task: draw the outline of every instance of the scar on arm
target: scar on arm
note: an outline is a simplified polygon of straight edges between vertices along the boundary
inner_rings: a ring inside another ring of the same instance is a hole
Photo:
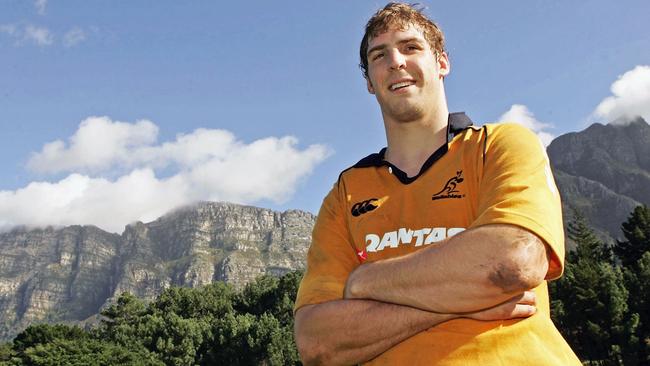
[[[506,293],[514,292],[521,289],[525,285],[520,272],[518,268],[513,264],[505,264],[501,263],[503,264],[499,264],[489,276],[489,280],[496,286],[502,289]]]
[[[523,235],[518,235],[513,243],[513,256],[497,264],[488,276],[488,278],[492,284],[500,288],[506,293],[521,291],[530,289],[538,285],[538,278],[541,274],[543,280],[546,270],[543,261],[549,262],[544,243],[535,235],[528,233],[523,233]]]

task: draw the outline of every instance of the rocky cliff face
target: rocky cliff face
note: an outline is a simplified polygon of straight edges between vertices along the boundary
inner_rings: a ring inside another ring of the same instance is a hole
[[[650,205],[650,126],[641,117],[626,121],[617,121],[611,125],[594,124],[583,131],[560,136],[551,142],[547,150],[552,164],[557,184],[563,199],[565,222],[570,221],[572,209],[578,209],[600,233],[613,238],[621,237],[620,224],[625,221],[634,207],[643,204]]]
[[[554,175],[559,190],[561,194],[563,206],[563,217],[566,228],[573,218],[575,210],[588,219],[590,225],[603,240],[610,241],[621,236],[620,225],[626,220],[628,215],[641,203],[621,194],[617,193],[600,183],[586,178],[565,173],[560,170],[555,170]]]
[[[221,280],[240,286],[262,274],[281,274],[291,270],[303,268],[315,218],[312,214],[295,210],[276,212],[266,209],[223,203],[202,203],[178,210],[147,224],[139,222],[128,226],[122,235],[107,233],[96,227],[78,226],[32,230],[16,229],[0,236],[0,338],[9,339],[27,325],[36,321],[80,321],[98,313],[101,307],[123,292],[128,291],[144,298],[152,299],[163,289],[172,285],[193,287]]]
[[[0,235],[0,315],[2,319],[0,326],[0,337],[5,338],[12,335],[17,328],[21,328],[34,321],[65,319],[83,319],[94,314],[110,295],[114,261],[120,245],[120,236],[107,233],[95,227],[72,226],[57,230],[50,228],[42,230],[16,230]]]

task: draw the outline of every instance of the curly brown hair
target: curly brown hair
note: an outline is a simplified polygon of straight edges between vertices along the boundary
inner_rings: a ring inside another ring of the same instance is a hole
[[[425,9],[418,4],[410,4],[390,2],[384,8],[377,11],[369,20],[365,28],[365,33],[361,42],[360,49],[360,62],[359,66],[363,72],[364,77],[368,78],[368,60],[367,56],[368,46],[370,39],[391,29],[396,29],[403,30],[412,25],[420,29],[432,49],[439,53],[444,52],[444,35],[440,28],[426,16],[421,12]]]

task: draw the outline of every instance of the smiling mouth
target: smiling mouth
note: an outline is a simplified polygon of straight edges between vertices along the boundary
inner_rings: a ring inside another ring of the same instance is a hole
[[[410,86],[415,85],[415,81],[409,80],[411,81],[404,81],[393,84],[389,86],[389,90],[392,91],[394,91],[405,88]]]

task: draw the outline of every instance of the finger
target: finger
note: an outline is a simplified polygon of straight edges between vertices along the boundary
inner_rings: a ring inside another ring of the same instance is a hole
[[[502,303],[502,305],[511,304],[517,304],[517,303],[533,305],[536,303],[536,297],[534,292],[530,291],[526,291],[522,293],[513,297]]]
[[[519,299],[515,298],[505,303],[498,305],[498,306],[475,313],[465,314],[465,317],[467,317],[478,320],[503,320],[517,318],[523,318],[528,317],[536,313],[536,307],[533,305],[515,303]]]
[[[523,318],[531,316],[535,314],[537,309],[534,305],[520,304],[516,304],[514,308],[509,315],[508,318]]]
[[[536,303],[536,296],[534,292],[532,291],[526,291],[519,296],[518,297],[516,303],[523,304],[531,305],[535,305]]]

